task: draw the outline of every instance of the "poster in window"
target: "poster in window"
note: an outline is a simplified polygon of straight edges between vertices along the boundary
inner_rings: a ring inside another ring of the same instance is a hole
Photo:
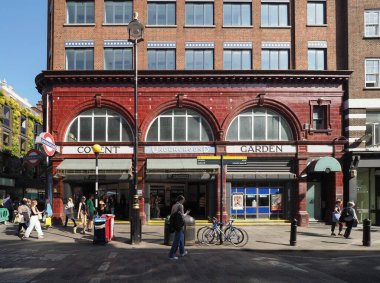
[[[271,195],[271,211],[281,211],[282,209],[282,194],[274,194],[276,195]]]
[[[243,204],[244,197],[243,194],[234,194],[232,197],[233,206],[233,210],[242,210],[244,209]]]

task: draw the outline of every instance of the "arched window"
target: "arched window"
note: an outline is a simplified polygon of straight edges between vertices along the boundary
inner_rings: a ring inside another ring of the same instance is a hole
[[[66,134],[66,141],[71,142],[77,141],[80,142],[86,141],[93,142],[121,142],[132,141],[133,137],[131,128],[127,121],[115,111],[103,108],[95,108],[83,112],[76,117],[71,123]]]
[[[240,113],[231,123],[227,132],[227,141],[285,141],[292,140],[293,138],[292,132],[286,120],[277,113],[271,110],[263,108],[251,108]]]
[[[152,123],[149,128],[147,136],[147,141],[213,141],[213,136],[212,131],[206,120],[196,112],[188,109],[176,108],[165,112],[159,115]]]

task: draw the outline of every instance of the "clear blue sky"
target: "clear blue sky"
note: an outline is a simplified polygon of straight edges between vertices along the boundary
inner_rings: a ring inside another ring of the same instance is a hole
[[[47,0],[1,0],[0,13],[0,80],[5,79],[15,90],[17,94],[28,99],[34,106],[41,97],[35,87],[34,79],[41,71],[46,69],[47,21]]]

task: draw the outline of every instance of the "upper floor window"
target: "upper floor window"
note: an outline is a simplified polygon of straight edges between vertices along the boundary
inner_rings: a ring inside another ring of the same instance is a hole
[[[66,48],[66,70],[93,70],[94,68],[94,53],[93,48]]]
[[[308,69],[311,70],[326,70],[326,49],[308,49]]]
[[[251,68],[251,63],[252,59],[251,54],[251,50],[234,50],[236,49],[226,50],[225,48],[224,53],[224,69],[227,70],[250,70]]]
[[[176,23],[176,4],[172,2],[167,3],[157,2],[158,3],[152,2],[148,2],[148,25],[175,25]]]
[[[131,1],[121,0],[117,0],[109,1],[111,0],[106,0],[105,3],[105,23],[110,24],[127,24],[132,20],[133,6],[132,7],[133,2]]]
[[[251,4],[249,3],[224,3],[223,6],[224,22],[222,23],[226,26],[250,26],[251,24]]]
[[[21,126],[20,128],[21,134],[26,135],[27,125],[27,118],[25,116],[21,116]]]
[[[270,2],[272,3],[262,3],[261,8],[261,25],[265,27],[276,27],[289,26],[288,9],[289,6],[288,3],[274,3]]]
[[[313,108],[313,114],[312,129],[315,130],[320,130],[327,129],[327,123],[326,106],[318,105],[314,105]]]
[[[36,137],[40,135],[43,131],[43,126],[39,123],[35,123],[34,126],[34,137]]]
[[[94,22],[94,1],[86,0],[67,0],[66,7],[66,22],[69,24],[93,24]]]
[[[100,142],[121,142],[132,141],[132,131],[130,126],[126,120],[116,112],[112,110],[103,108],[97,108],[95,109],[91,109],[83,112],[74,119],[71,123],[66,134],[66,141],[71,142],[79,142],[83,141]]]
[[[27,142],[25,138],[20,138],[20,152],[26,152],[27,148]]]
[[[380,63],[380,59],[366,59],[365,62],[365,86],[368,87],[380,87],[380,83],[379,79],[380,69],[379,70]]]
[[[185,68],[187,70],[212,70],[214,66],[213,59],[213,50],[211,49],[197,49],[191,50],[193,49],[187,49],[185,59],[186,63]]]
[[[293,139],[293,135],[290,127],[286,120],[280,115],[274,111],[264,108],[252,108],[244,111],[234,118],[227,131],[227,141],[234,141],[287,141]]]
[[[263,49],[262,52],[262,69],[265,70],[285,70],[289,69],[289,50],[267,49]]]
[[[365,14],[365,36],[368,37],[379,37],[380,35],[380,28],[379,30],[380,22],[380,10],[373,10],[371,11],[366,11]]]
[[[132,48],[105,48],[104,51],[105,69],[108,70],[131,70],[133,65],[132,60]]]
[[[213,3],[205,2],[204,3],[200,2],[186,2],[186,25],[210,26],[214,24],[214,13],[213,11],[214,7]]]
[[[177,108],[165,112],[159,115],[150,126],[147,136],[147,141],[171,141],[169,142],[178,141],[213,141],[213,136],[211,128],[204,118],[196,112],[189,109]]]
[[[11,140],[10,136],[11,136],[10,132],[6,131],[3,130],[3,146],[10,146],[11,144]]]
[[[175,70],[176,65],[175,62],[175,49],[148,49],[147,53],[148,61],[148,69],[151,70]]]
[[[307,24],[310,25],[322,25],[326,24],[326,2],[324,1],[308,1],[307,8]]]
[[[3,107],[3,125],[9,127],[11,126],[11,108],[9,106],[5,105]]]
[[[369,137],[369,138],[366,142],[366,146],[370,146],[379,145],[380,143],[380,112],[367,112],[366,115],[366,133]]]

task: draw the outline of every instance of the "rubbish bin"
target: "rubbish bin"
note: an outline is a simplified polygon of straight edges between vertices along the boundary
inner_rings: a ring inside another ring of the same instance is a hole
[[[114,237],[114,221],[115,215],[111,214],[104,214],[103,213],[102,218],[105,219],[105,238],[106,242],[110,242]]]
[[[195,245],[195,219],[189,215],[186,215],[184,219],[185,223],[185,228],[184,232],[185,240],[185,245],[189,246],[191,245]]]
[[[94,221],[94,229],[93,244],[99,244],[97,243],[104,244],[107,242],[106,239],[106,219],[102,218],[95,218]]]
[[[167,245],[172,245],[174,238],[174,233],[170,233],[169,222],[170,215],[166,219],[165,217],[164,233],[164,244]]]

